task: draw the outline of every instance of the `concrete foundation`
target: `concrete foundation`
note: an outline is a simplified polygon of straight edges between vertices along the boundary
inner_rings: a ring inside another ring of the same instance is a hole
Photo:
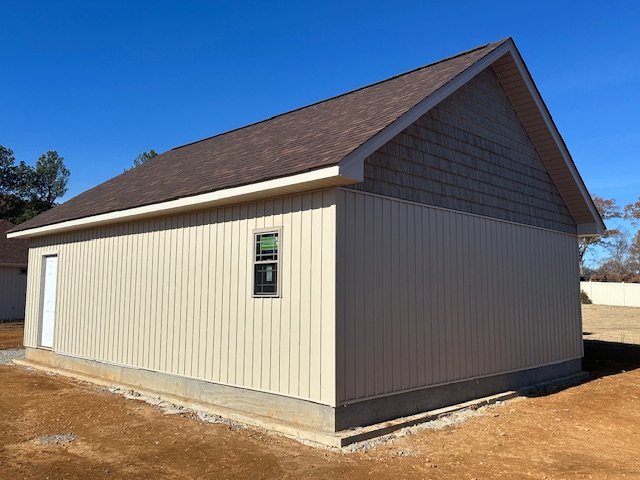
[[[396,418],[441,408],[507,391],[517,390],[537,384],[575,375],[581,372],[581,359],[575,359],[556,364],[509,373],[446,384],[353,403],[340,407],[336,411],[336,431],[390,420]]]
[[[490,403],[515,396],[516,391],[533,385],[576,376],[581,373],[581,360],[577,359],[542,367],[428,388],[356,402],[336,407],[269,393],[238,388],[170,374],[128,367],[63,355],[48,350],[26,348],[26,365],[78,378],[102,385],[133,389],[145,394],[251,425],[281,433],[285,435],[326,445],[339,447],[368,438],[389,433],[402,427],[430,420],[453,410]]]

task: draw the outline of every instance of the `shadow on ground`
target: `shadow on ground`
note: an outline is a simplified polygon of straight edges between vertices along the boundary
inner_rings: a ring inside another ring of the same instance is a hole
[[[597,378],[618,373],[622,371],[628,371],[640,368],[640,345],[636,344],[630,344],[592,340],[584,340],[584,356],[582,364],[583,371],[589,372],[593,378]]]
[[[582,360],[582,371],[589,373],[588,378],[578,379],[565,383],[557,383],[545,384],[521,391],[520,394],[529,397],[539,397],[556,393],[582,383],[587,383],[596,379],[640,368],[640,345],[601,341],[597,340],[584,340],[584,356]]]

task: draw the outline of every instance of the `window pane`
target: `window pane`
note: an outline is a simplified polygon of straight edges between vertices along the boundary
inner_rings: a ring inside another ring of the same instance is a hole
[[[266,263],[262,264],[258,264],[254,265],[254,295],[272,295],[277,293],[277,263]]]
[[[264,234],[256,234],[256,255],[255,257],[256,261],[275,261],[278,257],[278,233],[268,233]]]

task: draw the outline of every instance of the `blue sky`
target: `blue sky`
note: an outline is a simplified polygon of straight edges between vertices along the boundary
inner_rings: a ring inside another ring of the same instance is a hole
[[[13,149],[17,159],[32,164],[45,150],[58,150],[71,172],[67,199],[122,172],[139,153],[152,149],[160,152],[281,113],[383,79],[497,39],[513,37],[591,193],[616,199],[625,204],[640,197],[640,121],[640,3],[635,1],[437,2],[400,1],[244,2],[191,1],[22,1],[0,2],[0,62],[0,144]]]

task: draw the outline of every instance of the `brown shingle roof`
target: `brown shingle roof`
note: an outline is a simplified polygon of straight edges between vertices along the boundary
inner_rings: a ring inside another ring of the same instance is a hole
[[[6,232],[16,226],[9,221],[0,219],[0,265],[26,265],[28,258],[28,249],[29,241],[21,239],[7,239]]]
[[[369,86],[238,129],[174,149],[160,155],[148,163],[128,171],[79,195],[64,203],[18,226],[14,232],[110,212],[119,211],[310,171],[338,164],[340,160],[397,119],[421,101],[501,45],[507,40],[501,40]]]

